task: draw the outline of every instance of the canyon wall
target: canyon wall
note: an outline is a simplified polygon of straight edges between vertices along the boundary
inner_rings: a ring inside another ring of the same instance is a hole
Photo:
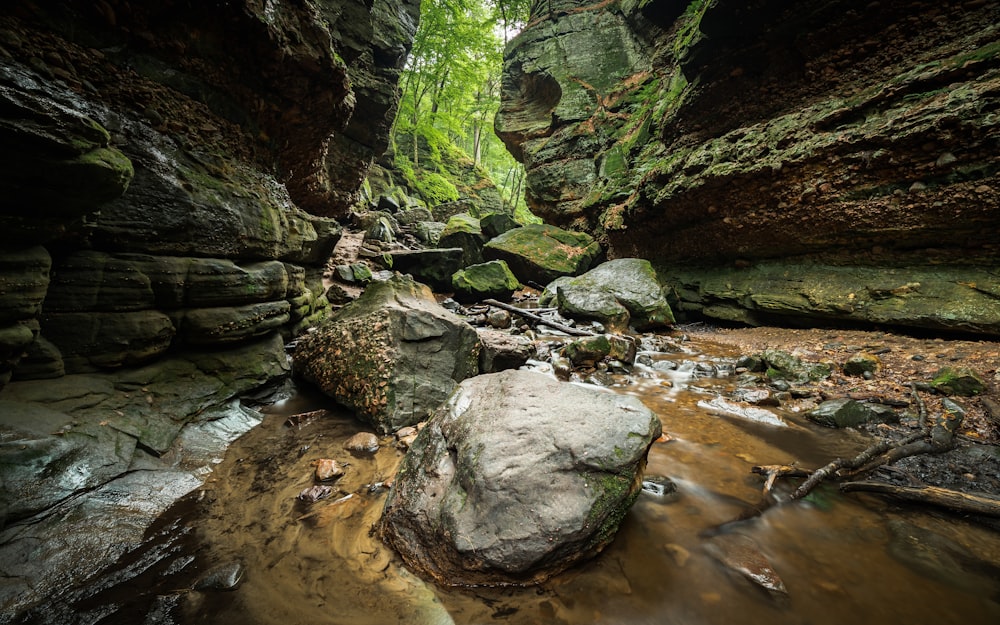
[[[1000,3],[989,1],[902,1],[848,2],[627,0],[584,3],[554,0],[535,3],[530,24],[507,48],[497,132],[526,167],[531,210],[553,223],[584,229],[599,237],[612,257],[639,256],[654,261],[678,309],[695,317],[744,323],[869,324],[1000,335],[1000,244],[995,234],[1000,223]]]
[[[342,231],[337,219],[346,215],[373,160],[385,151],[397,103],[397,80],[415,33],[419,12],[418,0],[341,0],[200,2],[183,0],[34,2],[15,0],[5,3],[0,22],[0,564],[0,613],[12,614],[38,598],[93,573],[138,540],[155,514],[200,483],[227,442],[258,421],[238,400],[289,376],[285,342],[327,311],[321,272]]]

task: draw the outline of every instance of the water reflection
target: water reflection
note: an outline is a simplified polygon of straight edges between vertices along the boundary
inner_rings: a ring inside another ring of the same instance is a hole
[[[412,575],[369,531],[381,512],[385,491],[371,486],[392,476],[403,454],[386,438],[377,454],[351,456],[342,443],[363,427],[325,399],[305,391],[285,403],[272,406],[264,423],[236,443],[200,494],[161,518],[162,532],[145,549],[177,539],[182,527],[193,528],[190,540],[173,543],[172,556],[161,558],[142,593],[125,584],[111,584],[90,598],[88,605],[112,605],[102,623],[143,621],[114,619],[144,611],[146,622],[246,624],[512,624],[796,624],[909,623],[982,625],[1000,623],[1000,535],[962,520],[884,504],[872,497],[844,497],[831,488],[820,488],[805,502],[775,507],[754,519],[726,525],[760,500],[761,479],[749,472],[754,464],[797,463],[814,468],[839,455],[852,455],[866,445],[857,434],[815,427],[793,413],[779,414],[789,427],[776,427],[699,407],[732,379],[699,374],[699,365],[728,364],[733,355],[710,343],[697,344],[697,353],[659,354],[634,383],[617,386],[614,391],[638,395],[658,414],[673,441],[653,445],[646,473],[667,476],[678,485],[678,494],[666,498],[642,493],[613,544],[598,558],[537,587],[521,589],[447,589],[428,584]],[[708,538],[721,527],[753,539],[784,581],[788,595],[769,593],[722,566],[705,547]],[[308,506],[295,496],[313,482],[313,462],[326,456],[350,465],[331,498]],[[235,592],[188,592],[206,568],[233,560],[245,565],[245,580]],[[319,408],[330,413],[298,429],[285,426],[286,415]]]

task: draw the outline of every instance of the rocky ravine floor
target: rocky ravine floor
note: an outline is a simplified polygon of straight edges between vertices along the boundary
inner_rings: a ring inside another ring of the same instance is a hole
[[[870,380],[845,375],[835,367],[831,377],[817,384],[823,398],[850,396],[859,399],[911,401],[911,384],[928,383],[940,368],[947,366],[972,368],[987,382],[988,391],[976,397],[952,397],[966,412],[955,451],[939,455],[928,454],[905,459],[895,464],[889,480],[913,485],[922,483],[965,491],[973,491],[996,497],[1000,496],[1000,347],[1000,341],[916,337],[886,332],[836,329],[792,329],[771,327],[721,328],[698,324],[679,327],[686,335],[737,347],[741,353],[754,354],[767,349],[777,349],[789,352],[809,362],[829,361],[842,364],[854,353],[864,352],[877,355],[882,367]],[[915,419],[904,419],[900,424],[870,426],[867,430],[874,435],[900,438],[916,427]],[[930,415],[941,413],[943,396],[934,393],[920,392]]]

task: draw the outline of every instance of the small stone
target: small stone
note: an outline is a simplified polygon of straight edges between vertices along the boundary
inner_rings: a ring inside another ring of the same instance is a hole
[[[323,458],[315,461],[315,478],[319,481],[326,481],[336,479],[344,475],[345,471],[344,467],[335,460]]]
[[[666,495],[671,494],[677,491],[677,486],[670,478],[663,476],[647,476],[642,482],[642,491],[648,494],[658,497],[663,497]]]
[[[245,576],[246,569],[242,563],[238,562],[228,562],[214,567],[208,570],[194,585],[194,590],[203,591],[207,590],[220,591],[231,591],[236,589],[242,582]]]
[[[881,368],[881,360],[876,356],[869,353],[859,353],[850,357],[843,365],[843,371],[847,375],[863,377],[870,380]]]
[[[297,496],[297,500],[307,503],[313,503],[328,498],[332,494],[333,490],[330,486],[324,485],[315,485],[302,490]]]
[[[490,327],[501,329],[505,329],[510,328],[512,321],[512,317],[510,313],[504,310],[492,310],[487,316],[487,322]]]
[[[939,156],[935,163],[936,167],[943,167],[948,165],[957,161],[957,158],[953,154],[949,152],[945,152]]]
[[[359,432],[345,442],[344,447],[349,451],[357,453],[375,453],[379,448],[379,441],[375,434],[368,432]]]

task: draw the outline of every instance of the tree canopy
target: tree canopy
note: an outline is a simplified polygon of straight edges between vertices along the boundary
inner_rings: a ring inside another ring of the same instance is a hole
[[[419,27],[400,83],[401,101],[393,133],[396,164],[407,179],[407,183],[432,204],[457,199],[457,192],[444,163],[458,159],[469,159],[496,183],[506,201],[523,211],[523,169],[508,153],[493,131],[493,118],[499,105],[500,83],[504,47],[508,39],[527,19],[530,0],[423,0]]]

